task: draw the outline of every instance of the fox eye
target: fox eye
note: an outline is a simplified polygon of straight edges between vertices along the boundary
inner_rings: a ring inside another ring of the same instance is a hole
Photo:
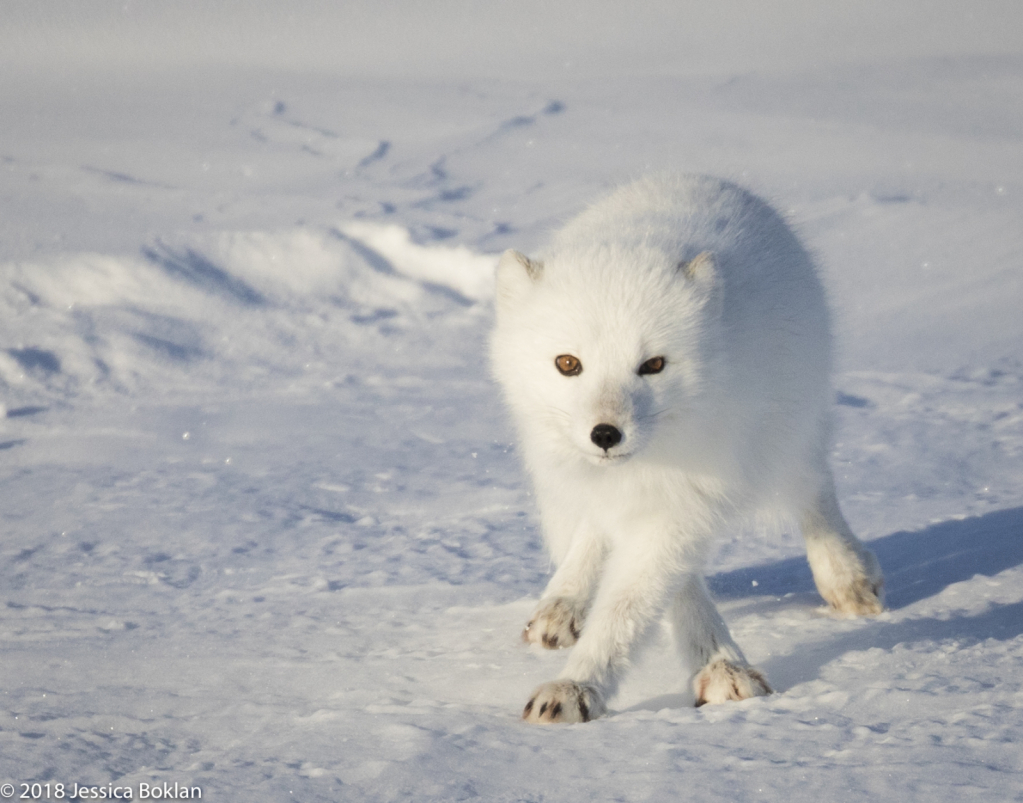
[[[580,374],[582,370],[582,366],[579,359],[571,355],[565,355],[557,356],[554,363],[561,374],[567,376],[574,376]]]
[[[655,374],[660,373],[663,369],[665,365],[665,361],[664,357],[655,357],[646,361],[638,368],[638,375]]]

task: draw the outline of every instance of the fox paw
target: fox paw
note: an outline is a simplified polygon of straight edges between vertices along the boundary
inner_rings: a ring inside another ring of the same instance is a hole
[[[538,644],[548,649],[557,649],[571,646],[579,639],[583,622],[583,609],[574,599],[567,597],[551,597],[541,602],[523,631],[522,638],[526,643]]]
[[[858,616],[867,616],[879,614],[884,611],[883,596],[883,579],[860,578],[838,591],[832,589],[830,594],[826,598],[832,609],[839,613]]]
[[[569,723],[587,722],[606,713],[606,708],[598,692],[591,687],[581,685],[573,681],[553,681],[543,684],[535,690],[523,711],[522,718],[527,722],[536,724]]]
[[[732,700],[736,701],[769,694],[773,691],[761,673],[753,667],[741,665],[722,659],[706,665],[694,678],[693,685],[696,697],[696,706],[721,703]]]
[[[883,599],[884,578],[876,558],[869,550],[844,544],[837,546],[826,543],[820,545],[808,544],[808,556],[811,560],[815,583],[821,595],[835,612],[846,615],[865,616],[880,614],[884,610]]]

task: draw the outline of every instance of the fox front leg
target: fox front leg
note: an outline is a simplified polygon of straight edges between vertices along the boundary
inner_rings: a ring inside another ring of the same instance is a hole
[[[581,528],[575,534],[567,554],[545,590],[537,607],[522,633],[523,641],[550,649],[557,649],[571,646],[577,642],[581,635],[588,609],[605,557],[606,549],[602,540],[589,530]]]

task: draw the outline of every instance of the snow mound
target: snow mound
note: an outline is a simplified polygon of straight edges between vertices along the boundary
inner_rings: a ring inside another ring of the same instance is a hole
[[[0,388],[11,405],[25,405],[105,391],[128,393],[143,390],[163,394],[193,392],[225,385],[239,388],[272,381],[328,384],[342,382],[360,359],[374,359],[396,370],[404,365],[403,344],[411,331],[430,342],[445,340],[450,332],[477,318],[490,296],[495,258],[461,248],[416,245],[403,228],[362,223],[323,230],[300,228],[278,232],[231,232],[200,238],[159,239],[145,246],[138,257],[80,254],[0,265],[0,333],[9,346],[0,353]]]

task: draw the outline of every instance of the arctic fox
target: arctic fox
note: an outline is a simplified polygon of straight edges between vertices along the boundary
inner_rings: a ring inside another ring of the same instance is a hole
[[[828,307],[812,261],[789,228],[768,204],[734,184],[705,176],[650,177],[621,188],[579,215],[556,235],[541,260],[508,250],[497,268],[496,324],[491,343],[492,364],[517,424],[524,460],[535,485],[547,547],[557,567],[522,637],[550,649],[576,645],[560,677],[535,689],[522,714],[528,722],[581,722],[601,716],[644,633],[666,608],[683,662],[690,668],[697,706],[770,694],[768,680],[747,662],[709,596],[701,573],[715,532],[765,507],[794,514],[800,522],[817,589],[837,612],[864,615],[882,611],[882,574],[875,558],[852,533],[839,508],[827,459],[831,350]]]

